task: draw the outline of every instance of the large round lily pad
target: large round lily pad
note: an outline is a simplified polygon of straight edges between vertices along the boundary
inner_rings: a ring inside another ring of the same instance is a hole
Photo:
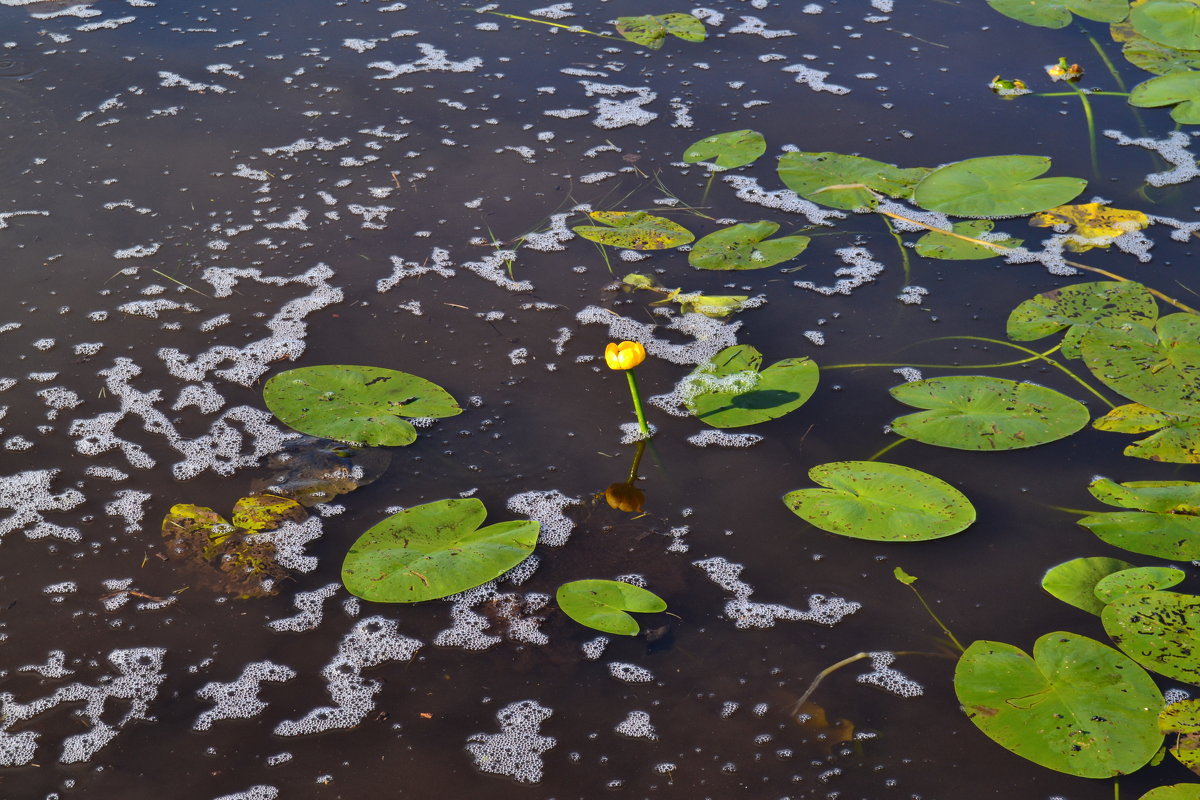
[[[892,430],[902,436],[929,444],[966,450],[986,451],[1020,449],[1054,441],[1075,433],[1089,422],[1089,412],[1083,404],[1052,389],[1035,384],[982,376],[950,376],[906,383],[892,388],[890,394],[900,402],[927,410],[897,418],[891,424]]]
[[[784,415],[804,404],[815,391],[819,378],[819,367],[809,358],[787,358],[759,371],[763,360],[762,354],[751,345],[737,345],[720,351],[685,378],[688,409],[703,422],[717,428],[740,427],[764,422]]]
[[[690,264],[697,269],[708,270],[751,270],[769,267],[785,262],[802,252],[810,242],[810,238],[798,235],[767,239],[779,229],[778,223],[763,221],[754,223],[741,223],[712,233],[702,238],[694,244],[688,258]]]
[[[819,529],[853,538],[881,541],[919,541],[945,537],[962,531],[975,521],[975,508],[962,493],[946,482],[929,474],[904,466],[880,462],[848,461],[818,465],[809,471],[809,478],[825,488],[802,489],[786,494],[783,501],[792,512]]]
[[[325,365],[294,369],[275,375],[264,384],[263,395],[266,406],[281,422],[303,433],[339,441],[370,445],[407,445],[416,440],[416,431],[405,418],[442,418],[460,414],[462,410],[452,396],[438,385],[417,376],[393,370],[369,366]]]
[[[766,143],[762,134],[756,131],[746,129],[712,135],[693,143],[684,151],[683,160],[687,163],[712,162],[721,170],[739,167],[753,162],[766,151]]]
[[[394,514],[362,534],[348,552],[341,573],[343,583],[352,594],[370,601],[402,603],[436,599],[470,589],[499,576],[525,559],[534,550],[540,527],[537,521],[519,520],[499,523],[479,528],[486,516],[484,504],[476,498],[442,500],[410,508]]]
[[[640,628],[636,620],[626,612],[651,613],[664,611],[668,606],[659,596],[643,588],[619,581],[605,580],[580,580],[564,584],[556,591],[556,601],[563,612],[580,624],[608,633],[633,636],[639,634]]]
[[[1043,293],[1021,303],[1010,313],[1007,322],[1007,336],[1014,341],[1032,341],[1068,328],[1061,351],[1068,358],[1080,357],[1080,339],[1093,324],[1102,319],[1136,322],[1152,326],[1159,316],[1156,300],[1142,284],[1130,281],[1100,281],[1075,284]]]
[[[1152,107],[1175,106],[1171,112],[1171,117],[1181,124],[1190,125],[1200,124],[1200,71],[1179,71],[1149,79],[1134,87],[1128,99],[1129,104],[1138,107]]]
[[[1085,364],[1097,378],[1114,391],[1127,398],[1159,411],[1187,416],[1200,416],[1200,316],[1178,312],[1159,319],[1153,328],[1138,323],[1101,320],[1092,326],[1081,339],[1081,350]]]
[[[893,165],[862,157],[829,152],[788,152],[779,158],[778,174],[783,183],[795,193],[816,203],[845,210],[873,209],[878,203],[878,194],[896,198],[910,197],[914,186],[930,172],[927,168],[900,168]]]
[[[1171,678],[1195,685],[1200,685],[1200,664],[1195,655],[1200,651],[1200,596],[1162,591],[1152,591],[1119,597],[1103,609],[1102,620],[1105,631],[1122,650],[1145,668]]]
[[[1146,764],[1155,754],[1164,738],[1157,728],[1157,715],[1164,698],[1152,679],[1125,655],[1093,639],[1066,632],[1052,632],[1036,640],[1032,657],[1013,645],[991,641],[975,641],[958,661],[954,679],[956,695],[972,722],[989,737],[1012,752],[1042,766],[1079,777],[1102,778],[1131,773]]]
[[[1129,0],[988,0],[988,5],[1000,13],[1028,24],[1049,28],[1064,28],[1071,22],[1072,12],[1087,19],[1112,23],[1119,22],[1125,19],[1129,12]]]
[[[919,207],[963,217],[991,218],[1023,216],[1064,204],[1078,195],[1087,185],[1086,180],[1068,177],[1038,178],[1052,166],[1049,158],[1019,154],[968,159],[943,166],[931,172],[913,190],[912,199]]]

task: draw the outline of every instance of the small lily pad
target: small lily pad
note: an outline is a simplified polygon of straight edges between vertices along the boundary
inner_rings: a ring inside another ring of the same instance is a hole
[[[1134,87],[1128,99],[1130,105],[1146,108],[1172,106],[1171,116],[1176,122],[1186,125],[1200,124],[1200,71],[1179,71],[1149,79]]]
[[[1110,23],[1121,22],[1129,13],[1129,0],[988,0],[988,5],[997,11],[1007,16],[1032,25],[1049,28],[1063,28],[1070,24],[1073,13],[1087,19]]]
[[[615,27],[618,33],[628,40],[655,50],[660,49],[669,34],[690,42],[700,42],[706,39],[706,31],[702,22],[692,14],[676,13],[617,18]]]
[[[1105,631],[1120,648],[1142,667],[1170,678],[1200,686],[1200,664],[1194,656],[1200,649],[1200,597],[1164,591],[1153,591],[1120,597],[1105,607],[1101,617]]]
[[[742,223],[709,234],[695,243],[689,255],[689,263],[695,268],[705,270],[752,270],[774,266],[793,258],[804,250],[810,242],[810,238],[805,236],[791,236],[769,239],[780,227],[777,223],[764,221],[755,223]]]
[[[1084,179],[1066,177],[1038,178],[1052,166],[1049,158],[1021,154],[973,158],[945,165],[929,173],[913,190],[912,201],[922,208],[963,217],[992,218],[1023,216],[1064,204],[1078,195],[1088,185]]]
[[[779,158],[778,174],[783,183],[797,194],[818,204],[845,210],[873,209],[878,203],[878,194],[901,199],[910,197],[914,186],[930,173],[928,168],[904,168],[862,157],[828,152],[788,152]]]
[[[819,380],[819,369],[816,363],[805,357],[784,359],[760,371],[763,360],[762,354],[751,345],[738,345],[722,350],[687,376],[685,393],[687,408],[704,423],[717,428],[732,428],[756,424],[780,417],[800,407],[813,395]]]
[[[1133,510],[1093,514],[1078,520],[1078,524],[1090,530],[1103,541],[1131,552],[1170,559],[1187,560],[1200,559],[1200,483],[1185,481],[1143,481],[1118,484],[1106,478],[1097,478],[1088,486],[1091,494],[1105,504]]]
[[[878,541],[921,541],[946,537],[965,530],[976,519],[975,508],[962,493],[941,479],[912,468],[880,462],[848,461],[818,465],[809,471],[809,478],[824,488],[802,489],[786,494],[783,500],[790,510],[810,524],[822,530],[854,538]]]
[[[1200,416],[1200,317],[1186,313],[1177,313],[1160,318],[1153,326],[1118,320],[1098,320],[1081,338],[1081,350],[1084,362],[1097,379],[1122,396],[1163,412],[1188,416]]]
[[[1063,356],[1075,359],[1081,355],[1079,341],[1089,328],[1101,319],[1136,322],[1151,325],[1158,319],[1158,309],[1154,297],[1142,284],[1130,281],[1102,281],[1075,284],[1043,293],[1021,303],[1010,313],[1007,323],[1007,336],[1014,341],[1032,341],[1068,328],[1062,347]]]
[[[1195,417],[1167,414],[1147,407],[1139,403],[1131,403],[1116,407],[1093,422],[1093,427],[1099,430],[1123,433],[1141,433],[1155,431],[1151,436],[1134,442],[1126,447],[1122,453],[1127,456],[1169,463],[1200,463],[1200,417]]]
[[[889,391],[894,398],[908,405],[927,410],[897,418],[891,424],[892,430],[902,436],[929,444],[966,450],[986,451],[1019,449],[1047,443],[1069,436],[1087,425],[1090,415],[1083,404],[1052,389],[1034,384],[981,376],[951,376],[904,383]]]
[[[534,550],[540,527],[537,521],[517,520],[480,527],[486,516],[484,504],[475,498],[441,500],[409,508],[392,515],[362,534],[349,551],[342,566],[341,579],[351,593],[364,599],[379,602],[407,603],[442,598],[477,586],[499,576],[525,559]]]
[[[1170,588],[1182,582],[1187,576],[1183,571],[1172,567],[1133,567],[1106,576],[1096,583],[1094,590],[1097,598],[1105,604],[1113,602],[1117,599],[1126,595]]]
[[[919,238],[915,244],[915,251],[923,257],[947,260],[982,260],[1000,255],[1002,250],[968,241],[936,231],[930,231]],[[970,220],[952,224],[951,233],[975,239],[981,239],[993,230],[994,222],[990,220]],[[1022,245],[1022,240],[1007,236],[994,242],[999,246],[1005,248],[1014,248]]]
[[[654,250],[674,248],[694,241],[694,234],[673,221],[644,212],[607,211],[589,213],[590,218],[611,227],[589,226],[575,226],[571,229],[583,238],[605,245],[636,250]]]
[[[766,143],[762,134],[756,131],[746,129],[712,135],[698,141],[691,145],[684,151],[683,159],[686,163],[713,162],[718,169],[723,170],[747,165],[759,158],[766,150]]]
[[[1095,589],[1098,582],[1107,576],[1134,567],[1130,563],[1119,559],[1102,557],[1075,558],[1051,568],[1042,579],[1042,588],[1059,600],[1080,609],[1099,616],[1105,604],[1096,596]]]
[[[339,441],[371,445],[407,445],[416,440],[416,431],[406,418],[442,418],[460,414],[462,410],[452,396],[438,385],[417,376],[393,370],[369,366],[325,365],[290,370],[275,375],[264,384],[263,393],[266,406],[281,422],[303,433]]]
[[[580,624],[608,633],[634,636],[641,631],[636,620],[626,612],[651,613],[664,611],[668,606],[659,596],[643,588],[619,581],[605,580],[580,580],[564,584],[556,591],[556,601],[563,612]]]
[[[1157,753],[1163,738],[1157,727],[1157,715],[1164,698],[1152,679],[1125,655],[1097,641],[1068,632],[1052,632],[1036,640],[1032,657],[1013,645],[991,641],[977,641],[968,647],[957,664],[954,679],[955,692],[966,714],[981,731],[1008,750],[1042,766],[1079,777],[1106,778],[1130,773],[1144,766]]]

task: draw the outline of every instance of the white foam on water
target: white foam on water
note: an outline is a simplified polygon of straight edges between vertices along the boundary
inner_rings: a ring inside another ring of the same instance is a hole
[[[373,76],[377,80],[390,80],[405,74],[420,72],[473,72],[483,65],[483,60],[477,56],[455,62],[447,56],[446,51],[424,43],[416,43],[416,47],[422,53],[422,57],[413,61],[399,64],[389,61],[370,62],[367,68],[381,70],[382,74]]]
[[[539,544],[552,547],[565,545],[576,524],[562,512],[568,506],[580,504],[580,500],[566,496],[557,490],[524,492],[510,497],[506,504],[509,511],[525,516],[540,523]]]
[[[629,126],[644,126],[658,117],[658,113],[647,110],[643,107],[656,100],[658,94],[647,87],[634,87],[617,84],[605,84],[583,80],[581,84],[587,97],[599,96],[601,99],[594,105],[595,115],[592,122],[595,126],[608,130]],[[612,99],[621,95],[633,95],[623,100]]]
[[[798,288],[806,289],[828,296],[836,294],[849,295],[856,289],[875,280],[885,269],[883,264],[873,259],[871,252],[864,247],[846,247],[837,249],[835,253],[847,266],[836,270],[834,275],[839,278],[832,286],[820,286],[812,281],[796,281],[793,285]]]
[[[619,734],[632,738],[641,738],[654,741],[658,739],[657,731],[651,722],[648,712],[638,710],[634,710],[629,712],[624,720],[616,725],[614,729]]]
[[[731,433],[726,431],[714,429],[707,429],[687,437],[687,441],[694,446],[703,447],[715,446],[720,447],[732,447],[743,448],[752,446],[762,441],[764,437],[760,435],[751,433]]]
[[[456,273],[452,268],[449,252],[442,248],[435,247],[430,257],[421,263],[413,261],[406,261],[396,256],[390,257],[394,269],[389,277],[378,280],[376,284],[377,289],[380,293],[384,293],[395,287],[399,282],[408,278],[417,277],[432,273],[445,278],[453,277]]]
[[[145,512],[143,507],[146,502],[151,499],[151,493],[128,489],[118,491],[115,499],[105,505],[105,512],[108,516],[119,517],[124,520],[126,533],[135,533],[142,530],[142,522]]]
[[[837,95],[848,94],[852,91],[847,87],[826,82],[825,80],[831,73],[819,70],[800,64],[793,64],[781,69],[785,72],[795,74],[795,82],[808,87],[815,92],[825,92]]]
[[[266,541],[271,543],[275,548],[274,562],[287,569],[303,573],[313,572],[318,564],[318,558],[304,553],[307,544],[320,538],[323,533],[320,516],[310,516],[302,522],[286,521],[274,530],[258,532],[247,536],[246,540],[250,542]]]
[[[57,494],[52,491],[51,484],[60,471],[54,470],[31,470],[0,478],[0,510],[8,510],[12,513],[0,521],[0,541],[8,533],[23,529],[27,538],[34,539],[53,537],[69,541],[80,541],[83,537],[77,528],[62,526],[46,521],[41,513],[53,511],[70,511],[84,502],[85,496],[77,490],[71,488]]]
[[[552,709],[542,706],[536,700],[523,700],[508,705],[498,711],[496,716],[501,732],[494,734],[476,733],[469,737],[465,746],[480,771],[510,777],[521,783],[536,783],[541,780],[544,768],[542,754],[555,746],[557,739],[540,735],[540,725],[553,714]]]
[[[214,707],[199,714],[192,727],[197,731],[208,730],[217,720],[250,719],[261,713],[269,705],[257,696],[264,681],[284,682],[296,677],[297,673],[291,668],[265,660],[247,664],[238,678],[229,683],[209,682],[196,692],[196,697],[213,703]]]
[[[648,354],[676,364],[697,364],[706,361],[722,349],[737,344],[736,333],[742,325],[741,321],[723,322],[700,314],[690,313],[676,316],[665,326],[666,330],[676,331],[692,338],[692,343],[678,344],[654,336],[658,326],[623,317],[599,306],[588,306],[576,314],[576,320],[583,324],[602,324],[607,326],[609,337],[614,340],[639,342],[645,347]]]
[[[341,582],[335,582],[315,590],[304,592],[297,592],[293,599],[293,605],[300,612],[291,617],[268,621],[267,626],[278,631],[301,632],[314,629],[319,626],[323,619],[324,611],[324,602],[334,596],[341,588]]]
[[[1174,168],[1163,172],[1149,174],[1145,176],[1146,184],[1157,187],[1185,183],[1200,175],[1200,164],[1187,147],[1191,142],[1189,135],[1180,131],[1170,132],[1164,139],[1154,139],[1149,137],[1131,138],[1116,130],[1104,130],[1103,135],[1124,146],[1137,146],[1157,153]]]
[[[801,197],[789,189],[767,191],[760,187],[757,178],[740,175],[725,175],[721,178],[734,189],[737,198],[748,203],[803,216],[813,225],[821,225],[832,226],[836,220],[846,219],[848,215],[844,212],[826,208]]]
[[[46,663],[40,665],[34,664],[17,667],[17,672],[34,672],[46,678],[58,679],[74,674],[74,670],[67,668],[65,664],[65,652],[61,650],[50,650]]]
[[[646,683],[654,680],[653,673],[647,669],[637,665],[625,662],[610,662],[606,665],[611,676],[626,683]]]
[[[838,597],[829,597],[819,594],[812,594],[809,598],[809,610],[803,611],[783,605],[757,603],[749,599],[755,590],[749,584],[738,579],[745,566],[728,561],[720,556],[692,562],[722,589],[733,595],[733,599],[725,604],[724,613],[740,629],[773,627],[778,620],[804,621],[831,626],[861,609],[861,604]]]
[[[584,657],[588,660],[597,660],[601,657],[611,638],[601,635],[582,643],[581,647]]]
[[[727,33],[755,35],[770,39],[795,36],[796,32],[786,29],[772,30],[767,28],[765,22],[757,17],[749,16],[740,16],[741,23],[729,29]]]
[[[895,660],[896,656],[893,652],[870,652],[873,671],[856,677],[859,683],[869,684],[906,698],[924,695],[924,689],[920,684],[904,675],[890,666]]]
[[[243,791],[225,795],[213,799],[215,800],[276,800],[279,796],[279,789],[273,786],[259,784],[261,785],[255,785]]]

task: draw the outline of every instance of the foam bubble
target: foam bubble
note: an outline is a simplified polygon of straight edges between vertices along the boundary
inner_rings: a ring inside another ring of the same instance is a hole
[[[608,636],[598,636],[581,644],[581,648],[584,656],[587,660],[596,660],[601,657],[610,640]]]
[[[642,738],[652,740],[657,740],[658,736],[647,712],[638,710],[629,712],[625,719],[615,726],[614,730],[621,735],[633,738]]]
[[[263,711],[268,704],[257,697],[263,681],[284,682],[296,677],[296,672],[290,668],[265,660],[247,664],[238,678],[228,683],[210,682],[197,691],[197,697],[214,703],[214,707],[201,713],[193,724],[193,730],[208,730],[215,721],[230,719],[251,719]]]
[[[576,524],[562,513],[567,506],[580,504],[578,499],[568,497],[556,489],[546,491],[531,491],[515,495],[509,498],[506,505],[509,511],[525,516],[540,523],[539,544],[552,547],[558,547],[566,543]]]
[[[629,683],[642,683],[654,681],[653,673],[643,667],[633,664],[625,662],[609,662],[607,665],[610,675],[619,680]]]
[[[484,772],[508,776],[521,783],[535,783],[541,780],[544,768],[542,754],[556,745],[556,738],[540,736],[540,725],[553,714],[552,709],[542,706],[534,700],[521,700],[498,710],[496,717],[502,731],[496,734],[477,733],[469,737],[466,746],[478,769]]]
[[[859,683],[871,684],[902,697],[916,697],[924,694],[924,690],[921,685],[891,667],[896,657],[895,653],[883,651],[870,653],[873,671],[856,677]]]
[[[279,789],[273,786],[267,785],[255,785],[244,791],[220,796],[213,800],[276,800],[279,796]]]
[[[804,621],[831,626],[859,610],[862,604],[837,597],[829,597],[819,594],[812,594],[809,598],[809,609],[805,611],[777,604],[766,604],[754,602],[749,599],[754,590],[750,585],[738,578],[745,566],[728,561],[720,556],[694,562],[713,582],[733,595],[733,599],[727,602],[724,609],[725,615],[733,621],[738,628],[762,628],[773,627],[778,619]]]
[[[335,595],[341,588],[341,582],[336,582],[308,592],[297,592],[293,599],[293,604],[299,613],[291,617],[270,621],[265,624],[277,631],[301,632],[314,629],[322,622],[324,610],[324,602]]]
[[[686,438],[689,443],[699,447],[717,446],[722,447],[749,447],[758,443],[763,440],[763,436],[751,433],[735,433],[714,429],[707,429]]]

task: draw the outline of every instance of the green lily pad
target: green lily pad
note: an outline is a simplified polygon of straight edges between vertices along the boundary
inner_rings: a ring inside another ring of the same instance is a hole
[[[910,198],[914,186],[931,171],[926,168],[902,169],[890,164],[856,156],[827,152],[788,152],[779,158],[778,174],[783,183],[797,194],[818,204],[845,210],[871,209],[878,204],[877,193],[896,198]]]
[[[1200,800],[1200,784],[1180,784],[1160,786],[1150,790],[1139,798],[1139,800]]]
[[[631,212],[609,211],[589,213],[592,219],[612,227],[588,226],[575,226],[571,229],[583,238],[605,245],[638,250],[653,250],[673,248],[693,241],[695,237],[691,232],[671,220],[641,211]]]
[[[805,249],[811,238],[804,236],[789,236],[766,240],[780,228],[776,222],[763,221],[754,223],[742,223],[711,233],[696,242],[689,254],[689,263],[695,268],[705,270],[752,270],[774,266],[793,258]]]
[[[792,512],[819,529],[853,538],[877,541],[921,541],[946,537],[964,530],[976,520],[975,508],[963,494],[945,481],[912,468],[881,462],[845,461],[818,465],[809,470],[809,478],[825,488],[800,489],[785,495],[784,502]]]
[[[628,40],[656,50],[661,48],[668,34],[675,36],[689,42],[700,42],[706,39],[706,31],[702,22],[691,14],[677,13],[670,13],[659,15],[646,15],[634,17],[618,17],[615,26],[618,33]]]
[[[376,602],[408,603],[441,598],[476,587],[502,574],[524,560],[534,550],[540,527],[537,521],[516,520],[479,527],[487,516],[484,504],[475,498],[441,500],[409,508],[392,515],[362,534],[350,549],[343,563],[341,577],[346,588],[357,597]]]
[[[1135,441],[1124,449],[1123,453],[1128,456],[1169,463],[1200,463],[1200,418],[1168,414],[1147,407],[1139,403],[1132,403],[1116,407],[1093,422],[1093,427],[1100,430],[1122,433],[1139,433],[1158,431],[1147,438]]]
[[[1187,576],[1183,571],[1172,567],[1133,567],[1106,576],[1095,584],[1095,596],[1106,605],[1126,595],[1166,589],[1181,583]]]
[[[1079,341],[1089,328],[1099,320],[1104,319],[1135,322],[1152,325],[1158,318],[1157,302],[1143,285],[1130,281],[1099,281],[1072,285],[1040,294],[1019,304],[1010,314],[1007,323],[1007,336],[1014,341],[1031,341],[1068,329],[1062,348],[1063,355],[1069,358],[1077,358],[1081,356]]]
[[[1147,669],[1173,679],[1200,686],[1200,664],[1194,656],[1200,647],[1200,597],[1163,591],[1124,595],[1106,606],[1102,614],[1104,629],[1116,644],[1136,662]]]
[[[762,134],[756,131],[745,129],[708,136],[690,145],[684,152],[683,161],[687,163],[712,162],[721,170],[734,168],[750,164],[766,152],[766,143]]]
[[[1189,481],[1137,481],[1117,483],[1107,478],[1097,477],[1089,485],[1088,490],[1096,499],[1110,506],[1134,509],[1140,511],[1179,514],[1200,514],[1200,483]]]
[[[659,596],[647,590],[624,582],[608,580],[578,580],[561,585],[556,593],[556,601],[563,612],[580,624],[608,633],[633,636],[641,632],[637,621],[626,612],[651,613],[664,611],[668,606]]]
[[[1152,760],[1164,738],[1157,728],[1157,714],[1164,700],[1153,680],[1125,655],[1093,639],[1066,632],[1052,632],[1035,641],[1032,658],[1017,647],[1000,642],[976,641],[964,652],[955,670],[954,684],[957,697],[973,723],[989,737],[1008,750],[1041,766],[1080,777],[1104,778],[1131,773]]]
[[[1184,70],[1200,69],[1200,52],[1169,47],[1153,41],[1139,34],[1129,22],[1110,25],[1110,32],[1114,41],[1122,43],[1122,55],[1132,64],[1148,72],[1158,75]]]
[[[263,395],[266,406],[284,424],[303,433],[339,441],[370,445],[407,445],[416,440],[416,431],[405,418],[442,418],[460,414],[462,410],[453,397],[438,385],[417,376],[393,370],[367,366],[325,365],[290,370],[275,375],[264,384]]]
[[[991,218],[1023,216],[1064,204],[1078,195],[1088,185],[1084,179],[1066,177],[1040,178],[1051,166],[1050,158],[1020,154],[967,159],[937,168],[924,178],[913,190],[912,199],[915,204],[926,209],[964,217],[987,217]]]
[[[1125,19],[1129,12],[1129,0],[988,0],[988,5],[997,11],[1007,16],[1032,25],[1049,28],[1064,28],[1071,22],[1072,12],[1084,18],[1104,22],[1115,23]]]
[[[1106,478],[1097,478],[1089,486],[1089,491],[1100,501],[1112,506],[1133,509],[1128,511],[1093,514],[1078,520],[1078,524],[1090,530],[1103,541],[1131,552],[1170,559],[1187,560],[1200,559],[1200,483],[1185,481],[1143,481],[1118,484]]]
[[[1042,586],[1049,594],[1066,603],[1080,609],[1099,616],[1105,604],[1095,595],[1095,587],[1102,578],[1134,567],[1130,563],[1119,559],[1100,557],[1075,558],[1051,568],[1042,579]]]
[[[737,345],[722,350],[686,377],[686,406],[700,421],[717,428],[741,427],[767,421],[784,415],[804,404],[813,395],[819,380],[819,367],[807,357],[784,359],[760,371],[763,360],[762,354],[751,345]]]
[[[1176,759],[1193,772],[1200,774],[1200,699],[1185,699],[1166,706],[1159,714],[1159,728],[1162,733],[1175,736],[1169,750]],[[1159,787],[1159,789],[1181,789],[1181,793],[1161,795],[1162,800],[1200,800],[1200,784],[1179,784],[1174,787]]]
[[[1129,17],[1134,29],[1151,40],[1167,46],[1185,50],[1200,50],[1200,3],[1195,0],[1144,0],[1133,5]]]
[[[1177,313],[1160,318],[1153,328],[1139,323],[1099,320],[1080,339],[1084,363],[1100,381],[1122,396],[1163,412],[1188,416],[1200,416],[1200,316],[1184,313]]]
[[[1180,71],[1149,79],[1134,87],[1128,99],[1130,105],[1146,108],[1168,106],[1175,106],[1171,112],[1172,118],[1181,124],[1188,125],[1200,124],[1200,71]]]
[[[1019,449],[1052,442],[1075,433],[1088,423],[1090,414],[1083,404],[1052,389],[1033,384],[983,376],[950,376],[906,383],[892,388],[890,394],[902,403],[927,410],[897,418],[891,424],[892,430],[902,436],[929,444],[965,450],[986,451]]]
[[[923,257],[947,260],[980,260],[998,256],[1002,252],[994,248],[974,243],[936,231],[931,231],[920,237],[915,244],[915,251]],[[958,235],[978,239],[991,232],[995,226],[992,220],[971,220],[952,224],[951,231]],[[1009,248],[1019,247],[1024,241],[1009,236],[994,242],[999,246]]]

